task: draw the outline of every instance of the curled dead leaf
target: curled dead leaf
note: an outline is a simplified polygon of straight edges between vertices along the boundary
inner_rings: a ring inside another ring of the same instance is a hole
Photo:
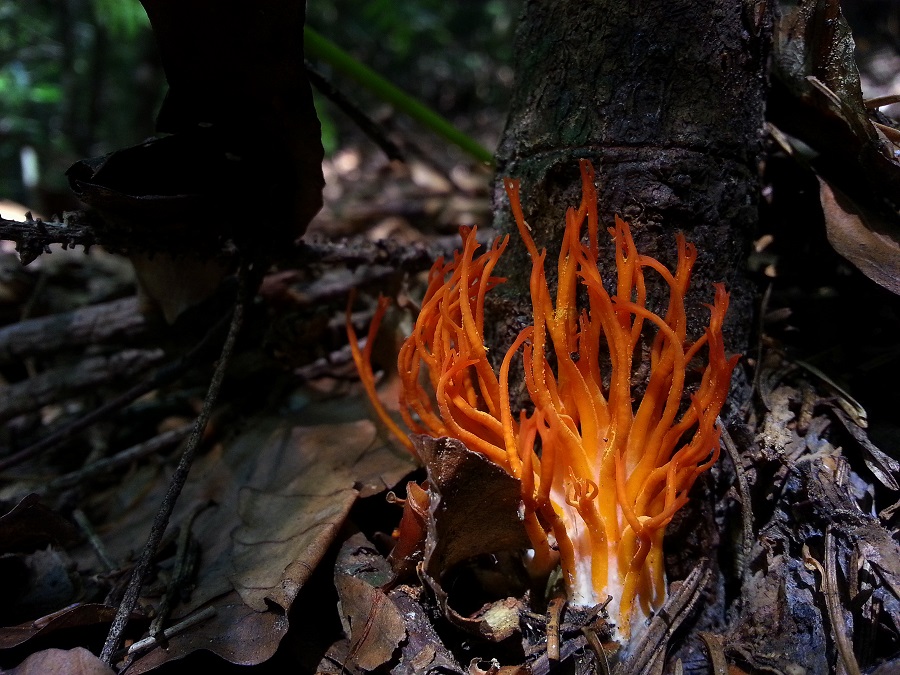
[[[407,497],[403,505],[404,509],[398,529],[397,541],[388,558],[396,578],[401,580],[414,574],[417,566],[423,559],[427,533],[428,510],[430,505],[429,493],[424,489],[414,482],[410,481],[407,485]]]
[[[265,611],[274,603],[287,612],[300,588],[304,585],[327,550],[357,497],[357,491],[351,488],[339,489],[321,494],[272,494],[247,488],[241,494],[238,511],[243,523],[233,534],[232,560],[234,571],[230,578],[235,588],[247,605],[260,612]],[[297,527],[298,520],[305,526]]]
[[[423,560],[419,567],[419,575],[436,598],[443,614],[452,624],[465,631],[491,641],[503,641],[519,630],[519,604],[515,598],[509,597],[487,604],[472,616],[464,616],[451,607],[449,595],[442,586],[442,580],[446,573],[465,561],[489,554],[522,550],[530,546],[519,513],[521,490],[519,481],[482,456],[469,450],[457,439],[414,436],[413,441],[428,473],[427,503],[423,500],[416,507],[427,504],[426,531]],[[507,569],[502,575],[508,583],[513,574]]]
[[[4,671],[11,675],[112,675],[114,671],[88,650],[80,646],[70,650],[54,649],[49,649],[30,655],[23,663],[9,671]]]
[[[414,436],[413,440],[418,455],[424,463],[427,471],[431,498],[429,510],[428,533],[425,555],[425,571],[438,580],[443,573],[464,560],[481,555],[529,548],[529,542],[519,512],[521,489],[519,482],[502,469],[482,456],[467,449],[462,442],[449,438],[436,439],[426,436]]]
[[[197,517],[191,529],[201,549],[201,563],[191,596],[174,609],[172,620],[178,620],[212,604],[217,616],[171,639],[169,649],[156,648],[139,657],[129,672],[144,672],[202,647],[232,662],[248,665],[267,660],[277,648],[288,627],[288,610],[331,544],[352,504],[361,496],[376,494],[394,485],[414,467],[411,460],[378,441],[375,427],[367,420],[332,422],[363,417],[365,409],[344,398],[317,404],[299,412],[264,416],[244,423],[239,432],[198,459],[173,516],[173,525],[183,525],[197,503],[216,503]],[[133,532],[148,528],[168,481],[155,471],[128,487],[128,494],[142,495],[117,520],[104,541],[112,558],[126,560],[133,545]]]
[[[168,639],[166,648],[156,647],[139,658],[125,670],[123,675],[138,675],[155,670],[167,662],[181,659],[198,650],[207,650],[234,664],[249,666],[265,662],[274,655],[288,628],[287,616],[273,612],[258,612],[244,604],[238,594],[233,591],[218,598],[210,604],[215,610],[215,615]]]
[[[348,662],[366,671],[374,670],[391,660],[406,635],[404,619],[395,605],[385,593],[363,580],[348,574],[338,574],[334,580],[338,592],[341,617],[351,641]]]
[[[828,239],[834,249],[872,280],[893,293],[900,295],[900,227],[895,223],[888,222],[874,213],[865,211],[847,197],[820,178],[820,197],[825,219]]]

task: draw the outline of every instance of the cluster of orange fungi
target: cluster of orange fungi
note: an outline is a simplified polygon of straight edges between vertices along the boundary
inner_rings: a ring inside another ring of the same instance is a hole
[[[530,284],[534,324],[521,331],[495,373],[483,342],[485,295],[505,280],[491,275],[510,238],[506,235],[478,256],[475,228],[461,230],[463,249],[451,261],[437,260],[430,272],[427,291],[413,331],[401,348],[397,364],[402,384],[399,409],[406,427],[415,433],[456,438],[521,481],[525,523],[533,548],[532,569],[547,572],[560,563],[571,604],[594,605],[612,595],[620,635],[627,638],[633,625],[662,604],[666,593],[662,547],[665,527],[684,503],[695,480],[718,459],[720,430],[716,424],[738,357],[726,357],[721,331],[729,294],[717,283],[708,328],[696,342],[688,343],[684,300],[697,250],[678,234],[676,271],[637,251],[627,224],[617,217],[611,232],[618,276],[611,296],[598,272],[599,228],[593,166],[582,160],[583,197],[579,209],[568,209],[558,267],[558,283],[554,302],[543,269],[547,251],[537,249],[523,216],[517,181],[504,181],[515,219],[532,261]],[[370,359],[372,344],[388,302],[381,299],[362,352],[348,321],[354,359],[366,389],[383,423],[412,452],[411,441],[378,401]],[[633,400],[632,374],[643,351],[640,342],[647,321],[655,327],[646,389],[639,401]],[[668,309],[663,317],[646,308],[645,269],[652,269],[669,287]],[[512,363],[521,363],[534,412],[511,411],[509,384]],[[703,371],[686,407],[682,403],[688,366]],[[579,287],[586,292],[587,308],[575,305]],[[581,238],[586,220],[586,244]],[[705,347],[705,365],[699,362]]]

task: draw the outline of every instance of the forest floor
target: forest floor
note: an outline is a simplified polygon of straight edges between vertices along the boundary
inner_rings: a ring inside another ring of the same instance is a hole
[[[191,472],[158,548],[116,661],[128,672],[245,672],[293,672],[598,673],[617,657],[602,611],[587,616],[531,597],[515,556],[495,554],[505,512],[426,514],[416,552],[396,553],[407,483],[426,474],[377,424],[357,377],[344,325],[349,294],[357,292],[351,322],[362,334],[373,316],[378,293],[397,298],[373,355],[385,404],[396,399],[397,378],[389,374],[434,257],[458,247],[458,225],[477,225],[483,241],[490,241],[492,174],[429,139],[405,134],[406,163],[390,162],[365,139],[356,139],[325,161],[326,204],[297,251],[263,279],[259,292],[244,308],[244,326]],[[757,291],[758,322],[738,368],[750,396],[731,405],[720,465],[695,487],[693,504],[669,526],[668,580],[685,582],[674,613],[612,672],[808,672],[891,673],[900,671],[900,485],[900,421],[896,414],[900,376],[900,299],[874,284],[832,250],[825,235],[816,178],[768,140],[759,231],[745,265]],[[132,263],[99,250],[55,250],[22,269],[8,246],[0,254],[0,376],[3,386],[0,476],[0,667],[20,672],[107,672],[87,651],[98,655],[208,389],[235,302],[233,283],[170,326],[147,298],[136,294]],[[439,578],[415,572],[416,555],[432,561],[459,529],[468,533],[464,550],[435,563]],[[466,459],[456,480],[483,480],[487,491],[504,489]],[[499,117],[483,135],[501,132]]]

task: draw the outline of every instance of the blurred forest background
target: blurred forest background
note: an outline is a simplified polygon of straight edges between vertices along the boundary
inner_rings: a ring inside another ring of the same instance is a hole
[[[63,173],[76,161],[136,144],[153,134],[155,116],[165,92],[165,79],[148,19],[138,0],[38,0],[26,3],[0,0],[0,198],[20,203],[45,218],[79,207]],[[493,153],[503,129],[513,85],[513,38],[524,0],[445,3],[438,0],[314,0],[307,5],[307,25],[440,114]],[[410,242],[428,234],[452,234],[460,223],[485,225],[490,222],[490,172],[459,150],[393,108],[363,86],[314,58],[311,64],[359,109],[371,116],[392,141],[401,145],[408,161],[405,166],[391,165],[378,147],[340,110],[313,88],[325,150],[325,206],[308,231],[330,237],[366,232],[371,240],[389,236]],[[769,138],[759,236],[773,231],[793,262],[777,271],[786,287],[796,282],[810,290],[832,288],[836,271],[849,268],[825,241],[824,228],[809,215],[818,209],[818,187],[812,174],[774,148]],[[842,5],[855,39],[864,98],[879,97],[900,92],[900,0],[846,0]],[[834,327],[822,326],[821,343],[804,345],[813,353],[831,349]],[[900,116],[900,103],[880,110],[890,117]],[[825,305],[813,311],[822,318],[834,312]],[[827,292],[815,290],[816,300],[828,304]],[[848,382],[854,369],[846,368]]]
[[[42,0],[27,3],[0,1],[0,196],[29,206],[46,215],[76,206],[62,173],[75,161],[138,143],[153,133],[155,115],[165,91],[165,79],[147,17],[139,3],[120,0]],[[450,3],[433,0],[339,0],[308,3],[307,23],[402,88],[446,116],[492,150],[501,132],[512,83],[512,36],[522,0]],[[323,129],[323,142],[328,156],[360,136],[353,125],[317,92],[316,103]],[[409,122],[391,119],[391,110],[372,95],[348,80],[335,77],[333,83],[361,108],[389,129]],[[327,77],[331,76],[326,65],[315,63]]]
[[[80,158],[100,155],[138,142],[153,134],[154,118],[166,87],[148,19],[139,3],[116,0],[38,0],[26,3],[4,0],[0,4],[0,195],[47,213],[74,206],[62,172]],[[512,37],[523,0],[494,0],[447,3],[436,0],[321,0],[308,3],[308,24],[410,93],[448,117],[491,150],[499,137],[512,84]],[[842,4],[855,36],[866,97],[895,92],[900,84],[900,2],[896,0],[853,0]],[[319,94],[315,95],[326,152],[329,156],[359,133]],[[380,102],[357,86],[337,78],[334,83],[360,106],[384,123],[389,112]]]

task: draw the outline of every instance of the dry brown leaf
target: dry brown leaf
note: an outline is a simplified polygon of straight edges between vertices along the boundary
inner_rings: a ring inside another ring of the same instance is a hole
[[[469,450],[460,441],[449,438],[436,439],[426,436],[413,437],[417,452],[426,466],[431,496],[428,540],[426,544],[425,570],[438,581],[443,573],[464,560],[480,555],[529,548],[529,542],[519,512],[521,489],[519,482],[501,468],[480,455]]]
[[[110,622],[116,614],[116,608],[97,604],[83,604],[73,606],[34,621],[28,621],[16,626],[0,627],[0,650],[10,649],[26,642],[35,637],[48,635],[58,630],[87,626]]]
[[[248,489],[242,492],[238,508],[243,523],[233,534],[232,563],[234,570],[230,580],[247,605],[258,611],[265,611],[270,601],[287,610],[327,550],[357,497],[357,491],[350,486],[321,494],[302,493],[296,494],[274,494]],[[327,489],[327,482],[322,485]]]
[[[15,551],[32,551],[49,543],[60,545],[68,545],[78,540],[78,531],[70,522],[41,503],[38,494],[28,494],[12,510],[0,517],[0,553]]]
[[[151,256],[146,254],[136,254],[129,257],[133,265],[138,284],[138,291],[141,302],[141,308],[145,313],[157,310],[161,312],[167,323],[172,325],[183,312],[202,303],[206,299],[212,296],[221,285],[231,265],[228,260],[215,258],[207,260],[190,260],[182,256],[177,257],[164,253]]]
[[[211,603],[217,613],[211,618],[169,639],[166,649],[156,648],[137,660],[122,675],[137,675],[154,670],[165,663],[182,658],[198,650],[208,650],[228,661],[240,665],[254,665],[265,662],[273,656],[288,628],[288,618],[275,612],[257,612],[243,603],[236,592],[232,592]]]
[[[374,494],[392,485],[413,467],[411,460],[393,452],[377,439],[374,426],[365,420],[349,424],[294,427],[277,421],[266,442],[283,444],[278,460],[266,469],[272,474],[265,480],[246,485],[238,496],[237,512],[243,522],[233,533],[230,580],[249,606],[263,610],[271,600],[286,610],[327,549],[358,495]],[[260,438],[247,439],[255,444]]]
[[[417,566],[423,559],[427,532],[428,511],[430,503],[429,493],[424,489],[414,482],[410,481],[407,485],[407,497],[403,505],[403,512],[400,523],[397,529],[396,542],[388,557],[389,562],[397,579],[403,579],[411,577],[415,574]]]
[[[404,619],[395,605],[385,593],[363,580],[347,574],[338,574],[334,580],[339,597],[339,605],[342,621],[351,641],[347,662],[366,671],[374,670],[391,660],[400,643],[406,638]]]
[[[436,597],[445,618],[459,628],[489,640],[500,641],[509,637],[518,629],[518,604],[513,597],[486,605],[473,617],[462,616],[451,607],[449,595],[440,585],[443,575],[461,562],[483,555],[525,549],[530,545],[519,512],[521,489],[519,481],[482,456],[469,450],[457,439],[414,436],[413,441],[428,473],[428,492],[430,500],[426,522],[427,537],[425,543],[424,564],[420,575]]]
[[[208,604],[240,611],[240,631],[227,632],[218,638],[218,619],[198,624],[179,637],[186,651],[156,649],[137,661],[134,668],[142,668],[146,659],[158,664],[202,646],[235,663],[254,664],[271,656],[288,626],[274,620],[285,613],[320,560],[358,495],[371,495],[394,485],[414,467],[411,459],[382,443],[369,420],[331,424],[316,422],[365,416],[364,406],[344,398],[293,416],[263,417],[247,425],[240,434],[197,459],[172,518],[173,526],[180,526],[198,504],[215,503],[197,517],[191,530],[200,547],[201,565],[190,600],[176,608],[172,620],[178,620]],[[137,541],[147,532],[169,478],[161,473],[143,487],[131,481],[122,502],[136,494],[144,494],[102,538],[114,560],[127,561]]]
[[[866,213],[849,199],[820,178],[820,196],[827,229],[828,240],[837,252],[848,260],[873,281],[894,293],[900,295],[900,229],[871,213]]]
[[[71,650],[51,649],[41,651],[31,655],[17,667],[7,671],[9,675],[113,675],[114,671],[103,663],[99,658],[83,647],[77,647]]]

